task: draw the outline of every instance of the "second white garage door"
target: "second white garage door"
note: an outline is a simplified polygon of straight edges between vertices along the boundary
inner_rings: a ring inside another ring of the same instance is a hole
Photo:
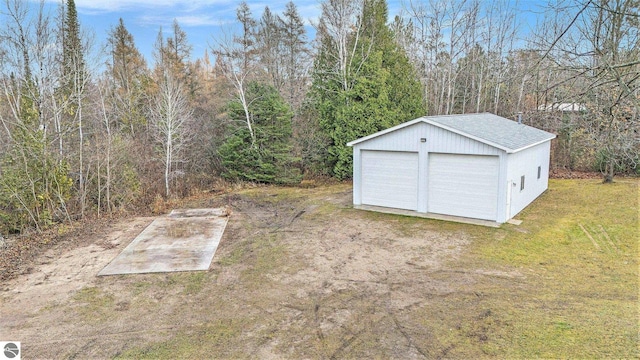
[[[418,176],[418,153],[411,152],[367,151],[363,150],[361,154],[361,184],[362,204],[412,210],[417,210]]]
[[[499,163],[497,156],[489,156],[450,154],[430,153],[428,171],[428,212],[496,221],[497,215],[497,202]]]

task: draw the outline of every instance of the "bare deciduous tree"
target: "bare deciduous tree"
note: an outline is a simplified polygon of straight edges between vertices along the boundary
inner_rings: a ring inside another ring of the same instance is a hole
[[[149,119],[157,142],[161,147],[162,162],[164,167],[165,196],[169,197],[170,193],[170,183],[173,178],[181,174],[175,165],[182,163],[187,160],[181,152],[187,145],[190,139],[190,123],[193,113],[190,107],[188,99],[184,92],[182,84],[177,79],[173,78],[170,74],[166,74],[159,85],[159,90],[152,102]]]
[[[343,91],[349,91],[354,85],[354,80],[360,72],[370,52],[373,40],[364,49],[361,45],[364,22],[358,17],[363,12],[364,0],[329,0],[322,3],[322,15],[319,22],[315,25],[320,41],[320,46],[327,47],[331,50],[323,52],[336,58],[328,59],[325,63],[336,65],[332,67],[323,69],[324,73],[319,75],[339,81]],[[358,50],[362,53],[357,54]]]
[[[558,72],[568,75],[550,83],[549,88],[559,88],[568,83],[572,85],[566,88],[563,101],[577,103],[584,107],[580,126],[588,135],[605,182],[611,182],[616,171],[623,169],[625,165],[636,167],[640,157],[640,129],[639,120],[640,98],[640,31],[638,14],[640,9],[640,2],[633,0],[591,0],[584,2],[578,2],[579,7],[572,2],[558,2],[551,10],[555,16],[549,16],[553,26],[545,26],[546,31],[552,30],[551,36],[544,32],[537,38],[544,52],[543,59],[552,59]]]

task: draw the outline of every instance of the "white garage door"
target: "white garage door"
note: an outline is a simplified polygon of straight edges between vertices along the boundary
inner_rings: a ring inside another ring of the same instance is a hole
[[[428,176],[428,212],[480,219],[497,220],[497,203],[498,183],[499,161],[497,156],[446,154],[430,153],[429,157]]]
[[[361,186],[362,204],[404,209],[417,210],[418,174],[418,153],[408,152],[373,151],[361,151]]]

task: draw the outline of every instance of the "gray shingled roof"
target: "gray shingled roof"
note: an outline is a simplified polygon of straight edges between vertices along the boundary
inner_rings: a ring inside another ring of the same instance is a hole
[[[502,149],[508,152],[515,152],[521,149],[555,138],[554,134],[523,124],[519,124],[515,121],[492,114],[488,113],[472,114],[423,117],[424,121],[433,125],[445,128],[460,134]]]
[[[523,124],[519,124],[515,121],[492,114],[488,113],[483,113],[479,114],[469,114],[453,115],[431,116],[422,117],[379,132],[353,141],[346,145],[350,146],[420,122],[425,122],[430,124],[459,134],[501,149],[509,153],[513,153],[552,139],[556,137],[554,134]]]

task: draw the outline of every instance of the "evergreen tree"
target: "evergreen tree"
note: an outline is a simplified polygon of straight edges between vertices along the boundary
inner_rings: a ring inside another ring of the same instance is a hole
[[[154,70],[156,78],[161,77],[162,73],[165,68],[165,63],[167,62],[166,57],[164,44],[165,42],[162,26],[160,26],[153,46],[153,50],[152,54],[155,62],[154,66]]]
[[[188,41],[186,33],[180,26],[175,19],[171,28],[173,35],[165,38],[161,27],[159,31],[154,44],[153,54],[155,61],[154,74],[158,83],[166,76],[170,76],[179,81],[184,88],[188,91],[191,100],[195,97],[195,93],[198,87],[196,78],[194,74],[194,65],[190,61],[192,46]]]
[[[189,82],[190,72],[189,66],[192,47],[188,41],[186,33],[178,24],[177,20],[174,20],[172,25],[173,35],[166,39],[166,43],[164,47],[164,51],[166,55],[166,60],[168,60],[168,70],[172,72],[174,77],[180,80],[183,84],[187,84]]]
[[[309,54],[309,50],[307,47],[307,37],[303,22],[294,3],[289,1],[286,6],[285,12],[280,20],[280,25],[282,41],[282,53],[281,58],[283,63],[284,89],[288,102],[296,109],[299,107],[305,86],[305,76],[308,70]]]
[[[142,110],[142,104],[144,96],[145,86],[148,81],[147,70],[145,61],[135,44],[133,37],[125,26],[121,17],[117,26],[111,30],[108,40],[111,56],[111,61],[108,66],[112,80],[113,88],[113,107],[119,120],[121,126],[133,133],[136,126],[144,125],[145,120]]]
[[[60,127],[60,138],[67,136],[71,144],[77,144],[72,166],[77,173],[78,206],[80,210],[80,216],[83,218],[87,203],[87,175],[89,171],[86,165],[86,161],[84,152],[86,143],[85,138],[86,123],[84,105],[86,105],[87,86],[89,79],[89,75],[84,58],[86,47],[82,42],[76,7],[74,0],[67,0],[65,9],[62,30],[62,41],[63,47],[61,88],[59,92],[63,112],[62,123]],[[62,156],[62,146],[60,146]]]
[[[73,85],[74,77],[77,76],[80,69],[84,69],[84,58],[82,45],[80,37],[80,28],[77,15],[77,12],[74,0],[67,0],[64,22],[62,32],[63,30],[63,76],[69,87],[73,89]]]
[[[273,14],[267,5],[259,23],[256,35],[257,49],[259,53],[260,61],[263,68],[271,85],[280,91],[282,87],[282,70],[280,54],[281,40],[281,32],[279,26],[279,17]]]
[[[234,94],[236,98],[242,106],[245,115],[243,120],[246,126],[254,145],[255,141],[255,133],[253,127],[253,121],[250,115],[249,106],[249,102],[246,89],[248,83],[255,78],[257,62],[253,59],[255,54],[257,53],[255,37],[256,31],[256,22],[253,18],[249,8],[246,2],[242,2],[237,9],[237,19],[242,26],[242,32],[238,35],[234,35],[232,40],[222,41],[218,42],[218,47],[212,49],[217,58],[214,72],[215,71],[224,76],[234,88]]]
[[[333,175],[340,179],[351,177],[352,171],[352,150],[345,145],[348,142],[417,117],[423,114],[420,85],[406,55],[393,39],[392,33],[386,23],[387,15],[387,6],[385,0],[365,0],[359,16],[350,33],[346,38],[350,48],[355,48],[350,58],[338,53],[340,40],[321,27],[319,34],[321,47],[315,63],[313,72],[312,99],[316,104],[320,125],[331,141],[328,149],[329,157],[327,166],[331,167]],[[345,64],[350,67],[338,71]],[[323,13],[323,17],[336,15]]]
[[[292,113],[289,107],[278,93],[276,89],[271,86],[251,81],[247,86],[247,97],[251,99],[249,107],[249,112],[254,124],[255,140],[252,139],[247,126],[235,126],[229,130],[233,132],[219,148],[218,152],[225,170],[222,174],[226,179],[253,181],[264,183],[294,183],[300,180],[299,172],[294,166],[295,159],[291,155],[292,148],[291,137],[292,130],[291,125]],[[243,106],[239,101],[235,100],[229,104],[229,115],[232,120],[244,121],[245,114]]]
[[[241,73],[249,73],[253,62],[252,59],[256,52],[256,29],[257,25],[256,21],[253,17],[250,9],[244,0],[239,6],[236,13],[237,19],[240,23],[242,27],[241,35],[237,36],[234,36],[234,43],[238,44],[239,50],[239,54],[229,54],[232,55],[241,57],[241,69],[239,69]]]

